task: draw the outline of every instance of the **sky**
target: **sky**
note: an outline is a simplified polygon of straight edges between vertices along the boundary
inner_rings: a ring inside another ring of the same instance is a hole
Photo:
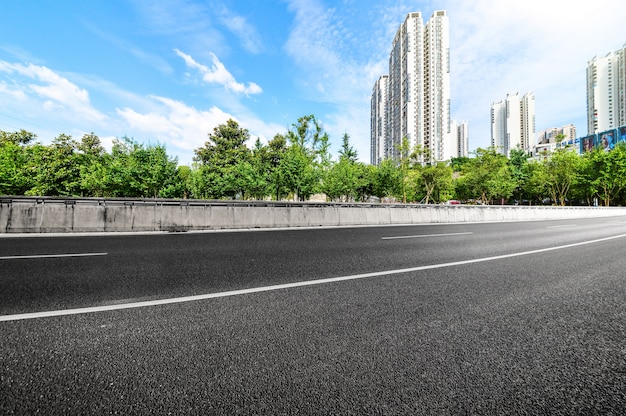
[[[265,144],[277,134],[285,134],[302,116],[314,114],[329,135],[335,157],[346,132],[361,161],[370,162],[370,99],[375,79],[388,73],[388,58],[394,34],[409,12],[421,12],[426,22],[435,10],[447,10],[450,24],[451,116],[456,121],[469,121],[469,150],[490,146],[490,106],[510,93],[534,93],[536,102],[536,131],[574,123],[580,137],[586,135],[586,68],[589,60],[619,49],[626,43],[626,3],[622,0],[471,0],[117,0],[0,0],[0,130],[11,132],[23,129],[37,134],[39,142],[47,144],[62,133],[79,140],[85,133],[95,132],[109,150],[115,138],[129,137],[146,145],[162,144],[182,164],[192,164],[194,150],[204,145],[214,128],[232,118],[251,133],[251,146],[258,137]]]

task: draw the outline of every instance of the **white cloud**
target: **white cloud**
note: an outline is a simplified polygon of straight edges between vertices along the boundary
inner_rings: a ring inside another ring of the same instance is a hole
[[[229,118],[236,118],[214,106],[207,111],[198,110],[179,101],[163,97],[153,96],[150,97],[162,105],[159,111],[141,113],[130,108],[117,109],[118,114],[131,128],[136,129],[145,134],[153,135],[160,142],[168,143],[185,150],[193,150],[203,145],[207,138],[207,134],[212,131],[215,126],[225,123]]]
[[[212,60],[212,66],[210,68],[197,62],[189,55],[184,53],[177,49],[174,49],[175,53],[184,60],[188,67],[198,70],[202,76],[203,81],[210,83],[216,83],[222,85],[227,89],[237,93],[252,94],[260,94],[262,91],[261,87],[254,83],[248,83],[247,86],[236,81],[234,77],[219,60],[215,54],[210,53]]]
[[[199,110],[182,102],[169,98],[157,96],[150,96],[160,107],[154,111],[143,113],[130,108],[116,109],[117,113],[136,134],[140,134],[142,138],[150,137],[161,143],[173,146],[186,152],[180,153],[181,158],[180,163],[188,165],[191,161],[192,151],[204,145],[208,138],[208,134],[213,132],[214,128],[230,119],[237,121],[241,127],[249,130],[251,136],[249,146],[251,146],[258,136],[264,144],[277,133],[284,133],[286,129],[278,125],[265,123],[253,115],[247,114],[245,111],[238,116],[226,112],[214,106],[207,110]]]
[[[20,98],[23,104],[33,104],[29,109],[29,113],[35,113],[38,109],[55,112],[55,114],[63,118],[74,118],[78,116],[88,121],[99,123],[105,120],[106,116],[97,110],[91,105],[88,92],[55,72],[46,67],[32,64],[24,65],[0,61],[0,74],[4,74],[5,78],[12,82],[3,81],[1,89],[8,93],[5,99],[0,98],[0,106],[12,106],[14,102],[8,102],[6,98],[10,96]]]

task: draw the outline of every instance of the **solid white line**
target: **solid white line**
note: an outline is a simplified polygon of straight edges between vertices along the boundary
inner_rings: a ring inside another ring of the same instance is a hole
[[[109,311],[187,302],[242,295],[323,284],[361,279],[414,272],[463,265],[491,261],[552,251],[603,242],[626,237],[626,233],[615,236],[552,247],[521,252],[475,259],[393,270],[314,280],[245,289],[191,296],[173,298],[138,302],[71,309],[9,315],[0,315],[0,322],[51,317]]]
[[[0,256],[0,260],[25,259],[29,259],[52,258],[77,257],[102,256],[108,255],[108,253],[70,253],[66,254],[59,254],[37,255],[22,255],[4,256]]]
[[[448,236],[467,235],[474,234],[471,232],[463,232],[461,233],[446,233],[440,234],[420,235],[402,236],[384,237],[380,238],[383,240],[402,239],[418,238],[435,237]]]
[[[567,228],[578,227],[578,224],[564,224],[566,225],[549,226],[545,227],[548,229],[557,228]]]

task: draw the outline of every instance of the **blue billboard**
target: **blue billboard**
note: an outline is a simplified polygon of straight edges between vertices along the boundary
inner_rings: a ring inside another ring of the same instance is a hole
[[[613,129],[604,132],[598,133],[597,138],[597,146],[601,149],[605,151],[609,151],[615,148],[617,140],[617,129]]]
[[[617,129],[618,133],[617,137],[618,143],[622,142],[626,142],[626,126],[622,126]]]
[[[595,146],[596,142],[596,135],[594,134],[592,135],[586,136],[581,138],[580,140],[581,146],[581,153],[584,153],[592,151]]]

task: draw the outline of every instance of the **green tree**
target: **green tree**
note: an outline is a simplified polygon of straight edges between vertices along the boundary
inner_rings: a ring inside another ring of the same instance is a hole
[[[545,165],[541,162],[532,160],[522,165],[523,173],[523,182],[519,186],[521,189],[521,194],[525,196],[528,199],[529,203],[541,203],[549,194],[547,186],[547,171]]]
[[[527,176],[529,172],[526,166],[528,164],[529,154],[518,146],[518,147],[510,151],[509,158],[511,169],[511,173],[517,185],[513,193],[518,201],[523,201],[524,199],[528,199],[524,191],[525,190],[524,185],[528,178]]]
[[[170,187],[175,188],[177,185],[177,159],[168,156],[165,146],[161,145],[152,145],[144,146],[136,144],[130,157],[133,169],[132,176],[133,181],[136,185],[139,195],[149,197],[163,197],[162,191]]]
[[[80,175],[80,187],[82,196],[93,196],[98,197],[109,196],[108,182],[110,155],[107,154],[98,136],[93,133],[83,135],[80,142],[77,147],[78,152],[77,159]]]
[[[69,135],[61,134],[52,141],[50,146],[35,145],[31,154],[32,158],[28,161],[34,174],[33,181],[33,186],[25,193],[28,195],[51,196],[73,196],[80,195],[80,162],[77,156],[78,143]]]
[[[356,193],[357,197],[356,196],[357,200],[363,202],[367,201],[370,196],[374,195],[374,181],[375,173],[377,168],[376,166],[362,163],[357,163],[357,176],[358,176]]]
[[[465,164],[469,163],[471,158],[467,157],[457,157],[455,158],[451,158],[450,163],[450,167],[452,168],[453,172],[460,172]]]
[[[610,206],[611,202],[618,197],[620,193],[626,186],[626,145],[621,143],[612,150],[607,152],[600,148],[597,148],[583,156],[588,162],[584,171],[587,173],[588,183],[592,191],[602,202],[604,206]]]
[[[306,200],[321,189],[324,177],[330,166],[329,141],[328,134],[324,132],[323,128],[313,114],[299,118],[287,133],[286,137],[289,143],[280,165],[283,176],[284,183],[289,192],[300,200]]]
[[[339,160],[346,160],[350,162],[356,162],[358,155],[357,151],[351,146],[350,141],[350,137],[346,132],[342,137],[342,143],[341,147],[339,151]]]
[[[246,143],[250,137],[248,130],[240,127],[236,121],[229,119],[226,124],[218,125],[212,134],[209,134],[209,139],[204,146],[195,150],[194,161],[199,164],[200,174],[197,186],[202,189],[198,190],[202,197],[235,199],[241,192],[240,186],[233,180],[238,175],[237,171],[239,163],[250,162],[251,152]]]
[[[193,196],[193,183],[192,178],[193,174],[191,168],[185,165],[181,165],[176,167],[175,177],[171,181],[167,181],[162,189],[160,190],[159,195],[164,198],[172,198],[187,199]]]
[[[578,154],[566,148],[560,148],[551,153],[543,162],[545,170],[546,185],[553,203],[565,206],[571,189],[580,179],[580,175],[581,159]]]
[[[485,149],[479,148],[475,151],[475,157],[470,159],[462,168],[462,178],[456,190],[467,199],[475,199],[480,200],[484,205],[496,199],[505,199],[511,196],[517,186],[517,182],[514,177],[508,159],[504,155],[497,153],[494,148]]]
[[[422,167],[419,178],[419,183],[424,192],[423,200],[427,205],[432,198],[434,203],[438,203],[446,201],[450,199],[454,191],[454,184],[452,176],[452,168],[441,161],[433,165]]]
[[[373,195],[382,198],[388,198],[403,192],[400,183],[402,179],[402,175],[394,162],[390,159],[384,159],[378,166],[373,173],[373,183],[372,185]]]
[[[108,172],[106,176],[106,193],[112,196],[125,197],[160,197],[172,192],[167,188],[176,188],[178,179],[177,170],[177,159],[168,156],[165,147],[161,145],[151,145],[145,146],[128,137],[124,137],[120,140],[114,140],[111,155],[108,159]]]
[[[287,184],[286,176],[282,169],[286,157],[287,149],[286,139],[283,135],[277,134],[268,144],[265,151],[261,151],[259,155],[260,159],[260,168],[265,170],[267,177],[269,193],[275,200],[280,200],[284,198],[288,195],[289,191]]]
[[[35,134],[22,130],[21,131],[12,133],[0,131],[0,195],[23,195],[32,185],[27,167],[29,158],[27,146],[36,138]]]
[[[339,161],[331,166],[325,177],[324,184],[322,189],[331,200],[338,199],[349,201],[358,199],[359,195],[359,191],[362,187],[362,171],[357,160],[357,151],[350,145],[349,136],[346,132],[342,138],[342,145],[339,154]]]
[[[309,151],[298,144],[293,144],[288,147],[279,167],[286,189],[295,197],[302,201],[308,200],[312,194],[316,192],[318,185],[319,175],[313,163],[313,157]]]
[[[412,157],[410,144],[409,140],[406,136],[402,138],[401,144],[398,146],[397,150],[399,157],[398,170],[400,177],[400,181],[399,185],[401,190],[403,204],[407,202],[407,189],[409,185],[410,179],[410,171],[412,164]]]

